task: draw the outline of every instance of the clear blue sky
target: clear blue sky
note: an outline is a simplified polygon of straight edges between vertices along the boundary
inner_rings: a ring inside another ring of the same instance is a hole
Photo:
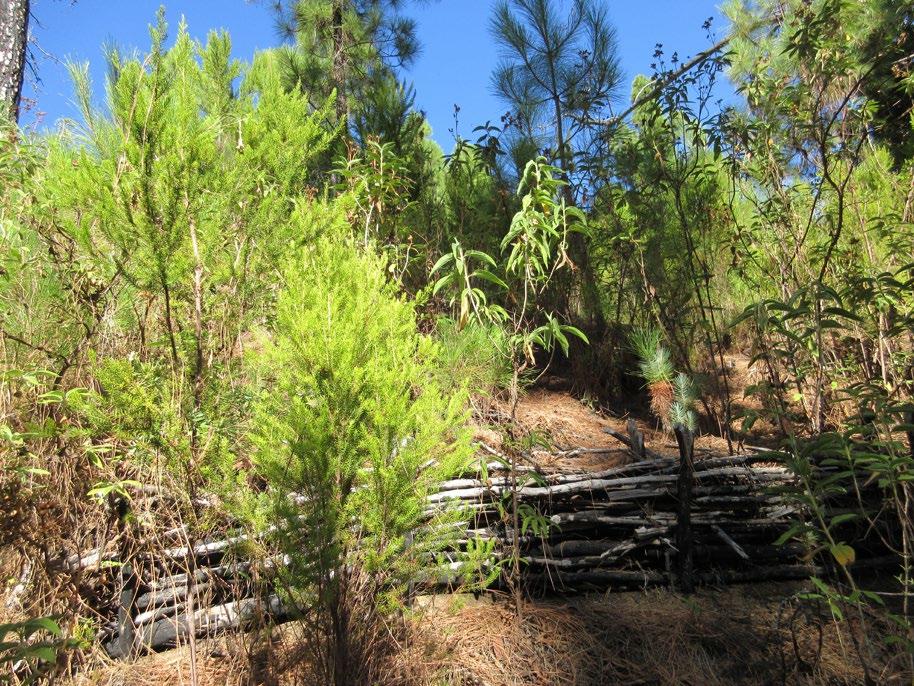
[[[255,51],[279,43],[270,11],[260,3],[241,0],[85,0],[32,0],[32,37],[38,42],[35,50],[38,82],[28,73],[24,96],[35,99],[34,107],[22,116],[21,123],[27,126],[41,120],[43,126],[52,125],[59,117],[78,117],[63,60],[89,61],[97,93],[101,98],[105,71],[101,45],[114,41],[123,48],[145,50],[149,45],[148,28],[160,4],[165,4],[172,38],[182,14],[193,37],[204,38],[210,29],[227,29],[231,34],[235,56],[248,61]],[[406,4],[405,13],[417,20],[422,51],[414,65],[402,75],[416,85],[416,105],[426,112],[436,139],[447,151],[452,147],[453,105],[460,104],[460,134],[469,137],[473,127],[488,120],[496,123],[506,107],[490,93],[489,76],[498,58],[498,50],[487,30],[493,0],[434,0],[428,3]],[[719,38],[726,30],[726,22],[712,0],[605,0],[618,34],[621,62],[626,75],[621,94],[627,101],[631,79],[637,74],[649,72],[655,42],[663,43],[668,56],[675,50],[683,60],[709,45],[701,23],[714,16],[713,30]]]

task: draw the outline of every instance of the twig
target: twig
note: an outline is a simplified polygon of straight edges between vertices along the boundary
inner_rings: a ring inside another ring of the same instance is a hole
[[[710,527],[720,539],[729,546],[742,558],[747,561],[750,559],[748,554],[719,526],[714,524]]]

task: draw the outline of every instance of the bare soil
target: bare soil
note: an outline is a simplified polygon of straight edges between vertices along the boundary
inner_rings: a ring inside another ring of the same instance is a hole
[[[613,413],[597,404],[576,397],[566,390],[552,390],[545,386],[531,389],[520,397],[516,412],[517,435],[536,435],[543,445],[532,450],[535,465],[546,473],[596,471],[622,464],[631,458],[626,446],[605,430],[609,429],[625,435],[628,420],[633,419],[645,438],[645,446],[656,454],[672,457],[679,455],[674,437],[661,429],[660,424],[641,412],[625,413]],[[473,427],[475,439],[499,450],[504,442],[503,423],[488,423],[477,420]],[[727,454],[728,448],[726,441],[718,436],[705,434],[697,437],[696,450],[698,456],[714,454],[719,455]],[[493,403],[491,415],[503,422],[510,411],[506,403]]]

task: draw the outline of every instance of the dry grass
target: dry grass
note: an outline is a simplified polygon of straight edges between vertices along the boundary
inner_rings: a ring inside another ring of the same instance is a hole
[[[617,594],[529,605],[520,622],[507,605],[477,604],[452,613],[439,612],[429,627],[449,655],[440,676],[447,684],[506,686],[525,684],[587,685],[592,684],[854,684],[863,682],[863,672],[849,651],[847,636],[838,637],[833,628],[825,626],[820,649],[818,627],[803,616],[794,617],[782,607],[783,585],[708,591],[686,600],[662,590],[644,594]]]
[[[528,604],[520,622],[509,603],[442,596],[431,598],[417,619],[404,621],[398,632],[399,651],[388,660],[379,683],[412,686],[481,686],[635,684],[751,685],[774,684],[863,684],[864,675],[851,647],[846,625],[840,635],[828,619],[796,611],[796,604],[786,601],[797,589],[797,585],[767,584],[704,591],[686,600],[665,590],[588,596]],[[216,684],[314,684],[301,660],[300,634],[291,624],[256,642],[240,636],[199,643],[197,650],[197,684]],[[73,685],[136,686],[191,683],[188,648],[181,649],[103,668],[72,681]],[[881,665],[872,665],[875,680],[880,684],[902,683],[902,678],[889,678],[893,665],[887,660]]]
[[[202,651],[198,645],[195,669],[191,667],[190,650],[185,647],[146,657],[134,661],[113,663],[86,673],[78,674],[67,682],[72,686],[159,686],[195,683],[199,686],[225,686],[251,683],[251,670],[242,655],[229,655],[213,646],[212,652]]]

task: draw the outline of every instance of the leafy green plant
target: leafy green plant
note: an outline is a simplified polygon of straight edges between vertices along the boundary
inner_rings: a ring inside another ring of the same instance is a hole
[[[128,501],[132,498],[128,489],[139,487],[143,484],[135,480],[125,479],[123,480],[109,481],[99,482],[89,491],[87,495],[102,501],[107,499],[113,495]]]
[[[574,326],[560,322],[554,313],[543,307],[542,298],[556,272],[570,263],[565,251],[569,232],[584,231],[585,215],[578,209],[567,205],[565,199],[557,200],[564,183],[557,176],[560,171],[541,158],[527,163],[517,191],[522,203],[501,243],[504,265],[499,265],[494,258],[478,250],[464,250],[457,240],[453,243],[451,252],[442,256],[432,269],[432,275],[448,266],[450,270],[435,283],[434,293],[449,289],[451,306],[459,305],[459,325],[464,326],[472,319],[484,326],[497,325],[504,329],[507,355],[513,370],[509,392],[509,404],[513,431],[522,375],[536,365],[536,347],[551,353],[557,346],[567,355],[569,351],[569,336],[576,337],[587,343],[586,335]],[[520,585],[520,549],[521,529],[536,521],[535,513],[522,513],[518,503],[517,450],[511,450],[509,463],[511,484],[510,503],[513,543],[511,555],[516,608],[519,615],[523,609]],[[480,282],[501,290],[505,305],[490,301]],[[503,276],[496,273],[501,266]]]
[[[419,258],[419,247],[413,244],[414,228],[405,224],[414,203],[414,184],[409,175],[406,163],[397,153],[392,142],[381,142],[373,137],[366,140],[361,151],[350,145],[349,156],[336,172],[342,178],[338,187],[344,194],[341,199],[352,203],[352,208],[348,211],[355,236],[360,236],[364,249],[372,246],[385,252],[389,261],[388,268],[396,281],[402,285],[413,261]]]
[[[899,525],[910,532],[911,523],[906,514],[895,512],[897,525],[886,520],[882,512],[874,512],[865,506],[861,489],[867,481],[877,479],[887,492],[885,512],[891,512],[891,504],[904,496],[908,479],[895,471],[910,460],[910,456],[897,451],[897,447],[877,440],[871,446],[853,439],[854,430],[844,434],[828,432],[808,440],[790,439],[782,453],[784,462],[796,476],[796,484],[784,491],[784,499],[794,504],[802,515],[776,542],[781,545],[792,539],[800,540],[808,549],[810,558],[821,562],[826,572],[812,578],[813,589],[801,595],[803,600],[825,602],[836,622],[843,622],[851,613],[860,628],[848,627],[855,651],[865,672],[869,673],[873,659],[874,642],[863,628],[867,626],[868,605],[885,613],[901,634],[890,640],[910,651],[912,628],[903,611],[899,617],[888,611],[877,587],[869,588],[857,578],[854,566],[857,555],[854,539],[855,532],[864,526],[878,532],[885,542],[893,539],[892,529]],[[902,568],[899,578],[903,598],[910,594],[910,572],[906,547],[909,534],[904,533],[898,553]],[[849,494],[860,504],[859,508],[845,508],[841,502]]]
[[[74,641],[62,637],[62,631],[56,620],[51,617],[41,617],[13,623],[0,624],[0,683],[33,684],[52,670],[60,652],[74,646]]]
[[[451,252],[442,256],[432,268],[432,275],[448,267],[447,273],[436,281],[433,291],[449,290],[451,306],[457,305],[459,326],[464,326],[472,318],[485,325],[496,324],[506,330],[508,354],[514,368],[510,394],[512,418],[516,408],[520,376],[535,363],[535,347],[550,352],[557,346],[567,354],[569,347],[568,335],[587,341],[586,335],[574,326],[560,322],[555,314],[542,308],[539,301],[557,271],[570,264],[565,251],[569,233],[584,230],[585,216],[579,209],[567,206],[565,200],[556,200],[563,182],[556,177],[558,170],[541,158],[528,162],[517,190],[522,203],[501,243],[503,276],[497,273],[500,266],[493,257],[479,250],[466,250],[455,240]],[[491,302],[481,281],[501,291],[508,306]]]

